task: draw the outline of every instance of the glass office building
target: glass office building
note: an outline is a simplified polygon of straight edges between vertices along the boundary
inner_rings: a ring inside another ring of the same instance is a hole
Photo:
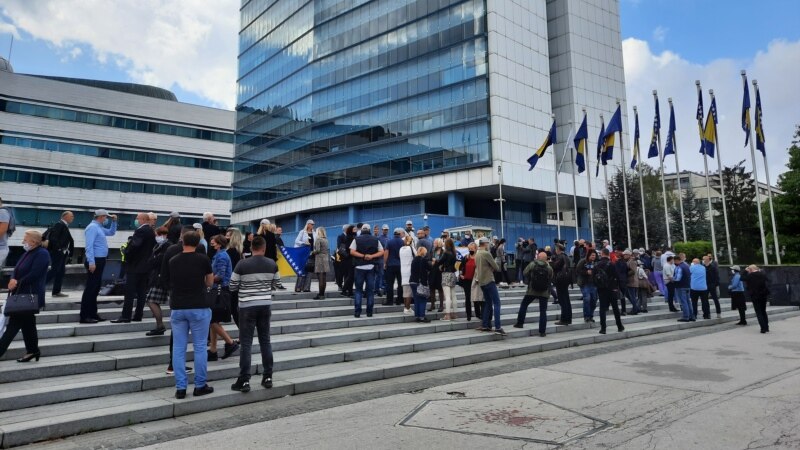
[[[300,228],[309,216],[326,227],[359,222],[398,224],[410,218],[420,225],[426,216],[431,226],[441,228],[469,223],[495,225],[496,234],[519,233],[546,238],[554,227],[547,224],[548,200],[554,190],[546,176],[554,177],[552,161],[540,161],[541,173],[528,173],[525,160],[544,137],[554,111],[565,116],[581,111],[559,107],[576,103],[559,92],[557,103],[551,89],[551,54],[560,48],[549,41],[548,32],[563,31],[560,40],[567,42],[571,34],[550,24],[576,3],[598,3],[592,7],[615,19],[610,21],[592,12],[592,21],[617,24],[616,38],[619,42],[616,0],[565,0],[521,2],[497,0],[243,0],[240,12],[241,20],[238,91],[232,208],[233,222],[253,223],[267,216],[283,226],[285,232]],[[498,185],[503,166],[507,229],[499,230]],[[564,89],[587,80],[564,83]]]

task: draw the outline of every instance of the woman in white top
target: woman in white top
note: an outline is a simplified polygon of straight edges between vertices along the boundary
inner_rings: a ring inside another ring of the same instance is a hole
[[[411,267],[413,259],[416,255],[412,245],[413,241],[411,236],[406,236],[404,240],[405,245],[400,249],[399,254],[401,265],[401,283],[403,292],[404,304],[404,314],[413,315],[412,303],[413,293],[410,285]]]
[[[305,228],[299,232],[294,244],[295,248],[307,246],[313,250],[314,240],[314,226],[315,224],[313,220],[309,219],[306,223]],[[309,292],[314,271],[314,258],[310,256],[305,268],[305,272],[303,276],[298,276],[296,281],[295,292]]]

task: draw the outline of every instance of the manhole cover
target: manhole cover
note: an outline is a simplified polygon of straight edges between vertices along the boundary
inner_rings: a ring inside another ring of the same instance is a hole
[[[425,401],[403,420],[399,425],[428,429],[528,441],[556,445],[561,445],[610,426],[608,422],[579,413],[530,396],[511,396],[505,397],[471,398]]]

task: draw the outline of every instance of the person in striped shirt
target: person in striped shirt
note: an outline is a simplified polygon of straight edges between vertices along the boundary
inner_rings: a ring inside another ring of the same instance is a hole
[[[230,280],[229,288],[231,292],[238,292],[239,308],[240,374],[236,381],[230,388],[235,391],[250,392],[251,349],[255,329],[257,328],[264,373],[261,383],[263,387],[268,389],[272,387],[273,354],[270,339],[270,327],[273,281],[278,269],[275,261],[265,256],[266,242],[262,236],[256,236],[253,240],[251,246],[252,256],[237,263]]]

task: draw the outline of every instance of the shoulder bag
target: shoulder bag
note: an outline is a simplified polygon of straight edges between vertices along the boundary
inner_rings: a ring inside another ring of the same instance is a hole
[[[214,311],[230,311],[231,305],[230,292],[226,289],[219,287],[215,288],[208,288],[206,294],[206,304]]]
[[[37,314],[39,311],[39,304],[37,296],[32,293],[32,286],[31,288],[31,292],[24,294],[15,293],[9,295],[6,301],[4,309],[4,315],[8,316],[30,314]]]

